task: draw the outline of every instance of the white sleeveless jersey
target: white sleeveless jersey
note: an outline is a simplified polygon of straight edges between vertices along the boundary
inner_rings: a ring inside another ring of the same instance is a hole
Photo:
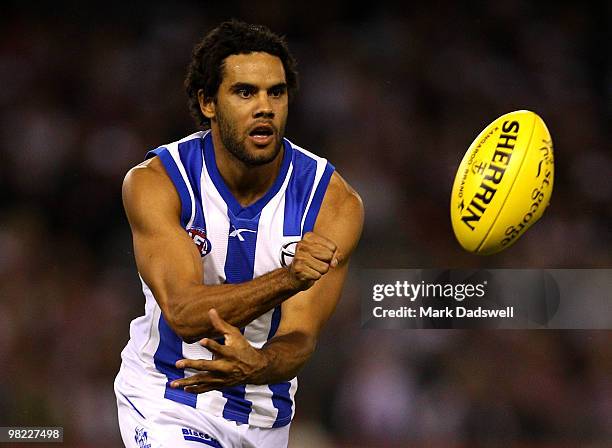
[[[334,168],[325,160],[285,140],[282,164],[277,179],[264,197],[248,207],[242,207],[235,199],[225,184],[217,168],[211,133],[202,131],[148,153],[147,158],[159,156],[181,199],[181,222],[197,246],[202,257],[205,284],[237,283],[247,281],[290,263],[291,243],[299,241],[304,233],[312,230]],[[122,365],[116,383],[117,390],[127,396],[134,390],[146,390],[148,396],[158,397],[163,409],[163,400],[171,400],[193,408],[195,412],[208,412],[237,422],[265,428],[285,426],[290,422],[295,412],[294,397],[297,387],[297,380],[267,385],[242,385],[195,395],[169,386],[170,381],[196,374],[192,369],[176,369],[175,362],[181,358],[212,359],[212,354],[197,342],[190,344],[181,340],[168,325],[149,287],[141,278],[146,301],[144,315],[131,322],[130,339],[122,354]],[[276,333],[281,317],[281,307],[277,306],[242,329],[243,334],[252,345],[259,348]]]

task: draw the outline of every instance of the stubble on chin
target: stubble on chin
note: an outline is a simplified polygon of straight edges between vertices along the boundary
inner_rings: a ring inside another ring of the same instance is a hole
[[[279,153],[282,145],[282,139],[276,129],[274,136],[274,151],[268,155],[263,154],[257,155],[248,151],[246,142],[248,135],[240,136],[238,130],[226,119],[222,113],[218,113],[217,120],[221,140],[225,148],[238,160],[248,166],[260,166],[270,163],[275,160]]]

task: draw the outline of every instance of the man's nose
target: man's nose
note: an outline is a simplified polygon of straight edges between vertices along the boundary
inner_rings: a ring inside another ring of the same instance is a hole
[[[258,100],[254,114],[254,118],[273,118],[274,114],[270,100],[267,92],[261,92],[258,96]]]

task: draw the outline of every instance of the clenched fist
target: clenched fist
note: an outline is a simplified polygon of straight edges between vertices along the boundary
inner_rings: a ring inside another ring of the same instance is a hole
[[[309,288],[319,279],[329,271],[330,267],[336,267],[340,261],[340,256],[338,252],[336,244],[330,240],[322,236],[312,232],[308,232],[304,236],[302,240],[297,243],[292,264],[288,268],[291,279],[299,290],[305,290]]]

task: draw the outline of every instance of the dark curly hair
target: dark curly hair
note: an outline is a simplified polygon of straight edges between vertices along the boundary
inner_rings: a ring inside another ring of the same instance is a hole
[[[237,20],[232,20],[224,22],[207,34],[194,48],[184,84],[188,97],[190,111],[197,124],[203,128],[210,128],[210,120],[202,114],[198,100],[198,90],[203,89],[205,98],[215,98],[222,80],[225,59],[231,55],[255,52],[265,52],[280,58],[284,67],[289,99],[290,101],[298,90],[298,78],[295,60],[289,51],[284,38],[272,32],[265,26],[248,24]]]

